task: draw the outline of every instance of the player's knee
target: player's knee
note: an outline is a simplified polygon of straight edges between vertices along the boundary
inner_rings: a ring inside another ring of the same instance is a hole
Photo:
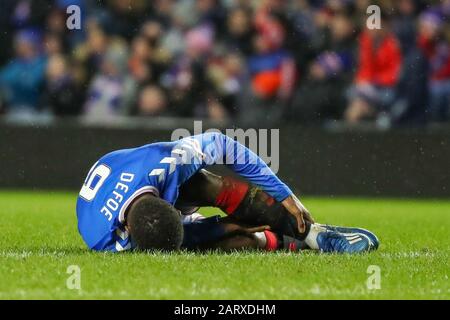
[[[283,205],[258,187],[251,186],[240,204],[233,214],[234,217],[239,220],[254,225],[268,225],[275,231],[285,235],[294,236],[297,232],[297,222],[295,217],[289,213]]]
[[[137,199],[131,206],[128,212],[126,219],[132,241],[136,244],[138,250],[175,250],[180,248],[183,238],[183,228],[179,214],[175,208],[165,201],[152,195],[147,194]]]

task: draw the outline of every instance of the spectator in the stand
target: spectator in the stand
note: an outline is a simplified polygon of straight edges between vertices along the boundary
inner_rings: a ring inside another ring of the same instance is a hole
[[[120,0],[111,0],[106,2],[106,10],[102,11],[102,25],[107,33],[128,40],[133,38],[141,25],[149,15],[151,1],[142,1]]]
[[[64,51],[64,47],[62,41],[62,39],[58,34],[54,33],[46,33],[44,36],[44,49],[45,53],[47,56],[51,56],[57,54],[62,54]]]
[[[317,10],[311,5],[309,0],[295,0],[293,9],[289,13],[289,17],[292,26],[291,39],[288,38],[287,45],[292,51],[299,69],[301,71],[307,69],[308,62],[316,55],[318,50],[323,44],[326,38],[325,35],[326,30],[323,26],[323,23],[320,24],[316,22],[321,22],[324,20],[329,21],[329,17],[321,10]]]
[[[375,4],[373,0],[356,0],[354,1],[355,7],[355,12],[354,17],[356,21],[355,22],[357,25],[362,26],[366,26],[367,16],[367,9],[370,5]],[[376,2],[376,5],[380,5],[384,3],[387,3],[382,0]]]
[[[352,124],[368,118],[376,117],[378,114],[389,113],[396,97],[396,86],[399,80],[402,63],[402,54],[399,42],[396,37],[390,29],[388,19],[382,19],[383,28],[379,29],[367,29],[362,32],[358,40],[359,60],[353,87],[351,91],[349,104],[345,112],[345,119]]]
[[[35,28],[42,29],[45,23],[45,19],[48,14],[48,10],[49,0],[25,0],[19,1],[15,0],[15,5],[9,13],[9,19],[14,26],[19,29],[26,28]],[[3,3],[4,1],[2,1],[2,12],[4,8]],[[8,5],[7,1],[5,5]]]
[[[61,37],[65,36],[68,31],[66,24],[66,16],[65,7],[59,8],[56,7],[49,11],[46,21],[45,31],[59,36]]]
[[[131,105],[132,105],[136,87],[134,81],[127,75],[127,48],[121,42],[110,45],[104,58],[101,64],[101,68],[99,73],[95,75],[89,87],[87,100],[85,106],[85,114],[90,120],[99,121],[107,121],[117,116],[129,114]]]
[[[172,20],[173,12],[176,7],[175,4],[176,0],[155,0],[153,1],[152,2],[152,6],[153,16],[155,20],[159,22],[164,29],[166,29],[170,28],[173,22]]]
[[[416,23],[417,25],[416,15],[417,7],[416,0],[400,0],[395,2],[396,15],[392,22],[392,30],[396,35],[401,45],[404,54],[407,54],[407,50],[414,49],[416,42]]]
[[[161,26],[157,21],[149,21],[144,24],[140,34],[134,38],[131,44],[131,51],[129,63],[129,70],[132,76],[140,85],[148,82],[159,82],[162,75],[166,70],[171,57],[168,51],[161,47],[160,42],[162,33]]]
[[[46,72],[46,83],[44,91],[42,105],[47,108],[50,108],[55,115],[60,116],[72,116],[80,114],[84,99],[84,96],[71,75],[66,58],[60,54],[54,54],[49,59]]]
[[[355,27],[351,19],[345,14],[337,14],[333,16],[330,25],[330,41],[324,52],[320,53],[312,62],[309,67],[309,72],[295,95],[295,97],[289,115],[291,120],[297,121],[301,120],[311,122],[316,122],[326,119],[337,119],[341,117],[345,103],[345,90],[351,82],[355,60],[355,53],[356,49],[354,43],[355,32]]]
[[[152,46],[155,46],[160,38],[161,35],[163,31],[160,23],[154,20],[148,20],[142,25],[141,29],[141,33],[143,37],[147,39]]]
[[[403,58],[403,65],[402,70],[397,88],[397,99],[392,109],[391,107],[390,122],[397,124],[422,124],[425,120],[425,112],[428,102],[429,97],[428,90],[428,66],[427,61],[423,53],[418,47],[416,42],[417,34],[417,21],[418,1],[414,0],[401,0],[395,3],[396,13],[392,23],[393,30],[399,41],[402,50]]]
[[[430,69],[430,80],[429,84],[430,92],[430,116],[432,120],[443,121],[449,119],[450,107],[450,50],[449,39],[445,39],[450,35],[444,33],[447,26],[444,21],[442,12],[436,9],[433,9],[422,14],[420,18],[418,42],[420,47],[429,61]]]
[[[223,120],[235,116],[238,111],[240,96],[240,92],[243,81],[244,72],[243,65],[242,56],[236,53],[228,53],[224,56],[209,64],[208,69],[208,77],[213,87],[213,96],[207,101],[208,117],[215,120]]]
[[[16,54],[15,58],[0,70],[0,86],[6,97],[7,113],[21,114],[26,115],[38,112],[38,103],[44,82],[44,78],[46,63],[46,58],[42,55],[40,45],[40,35],[35,29],[27,29],[19,31],[15,37],[14,44]]]
[[[251,12],[246,8],[241,7],[237,7],[229,12],[227,19],[227,33],[225,37],[225,42],[228,48],[232,50],[236,50],[245,55],[250,55],[252,52],[252,42],[253,30],[251,18]]]
[[[131,76],[140,84],[144,83],[151,80],[152,76],[152,71],[150,67],[150,60],[152,53],[152,49],[145,37],[141,36],[138,36],[133,39],[131,46],[131,51],[130,58],[128,62],[129,71]]]
[[[224,27],[224,23],[226,16],[226,12],[222,6],[221,1],[217,0],[196,0],[195,3],[195,8],[199,15],[199,19],[197,24],[202,25],[208,25],[212,27],[215,34],[219,36],[223,34]]]
[[[67,24],[67,8],[71,5],[75,5],[79,7],[82,14],[81,18],[81,22],[84,22],[88,15],[89,10],[97,6],[98,2],[82,0],[53,0],[55,5],[51,7],[51,10],[48,10],[45,28],[45,32],[48,33],[53,34],[60,38],[64,46],[65,52],[69,51],[85,40],[84,25],[81,25],[81,29],[68,29]]]
[[[256,15],[255,22],[257,33],[253,40],[255,54],[248,59],[248,70],[251,77],[249,95],[241,110],[241,116],[244,121],[269,121],[271,122],[280,120],[285,111],[293,91],[296,77],[296,68],[294,59],[289,52],[283,48],[285,31],[279,21],[275,16],[271,16],[263,7]]]
[[[108,36],[96,20],[90,19],[86,24],[86,29],[87,33],[85,42],[77,46],[73,52],[75,63],[83,68],[84,78],[85,83],[89,83],[92,78],[100,68],[103,59],[109,47],[112,38]]]
[[[171,91],[170,99],[170,103],[175,115],[182,117],[202,116],[206,115],[205,101],[209,93],[208,91],[210,86],[207,80],[205,69],[207,64],[208,56],[212,49],[213,41],[213,32],[209,26],[199,26],[188,31],[185,37],[185,52],[176,58],[174,62],[162,78],[162,82],[166,89]]]
[[[167,104],[167,99],[163,90],[159,87],[155,85],[148,85],[143,88],[139,94],[138,100],[137,111],[137,115],[144,116],[159,116],[168,115]]]

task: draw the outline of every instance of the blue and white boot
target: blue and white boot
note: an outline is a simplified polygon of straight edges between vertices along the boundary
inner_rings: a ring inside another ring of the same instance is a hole
[[[378,248],[380,243],[379,240],[376,235],[368,230],[362,228],[350,227],[344,227],[321,224],[317,224],[320,226],[325,228],[329,231],[335,231],[341,233],[358,233],[366,235],[370,240],[372,243],[373,250],[379,249]]]
[[[309,232],[305,240],[306,244],[312,249],[319,250],[322,252],[331,253],[348,253],[350,254],[366,252],[373,250],[374,246],[372,242],[368,236],[362,233],[343,233],[325,228],[325,227],[318,224],[312,224]]]

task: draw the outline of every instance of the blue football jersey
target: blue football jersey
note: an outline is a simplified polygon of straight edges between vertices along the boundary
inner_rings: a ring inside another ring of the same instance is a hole
[[[266,164],[254,153],[243,145],[220,133],[205,133],[176,141],[149,144],[136,148],[114,151],[104,156],[94,164],[88,173],[79,194],[76,207],[78,222],[78,229],[85,243],[93,250],[120,251],[131,249],[135,246],[124,227],[124,215],[127,208],[135,198],[144,193],[151,193],[174,205],[177,200],[180,186],[201,169],[211,164],[223,164],[272,195],[276,200],[281,201],[292,194],[291,190],[281,182]]]

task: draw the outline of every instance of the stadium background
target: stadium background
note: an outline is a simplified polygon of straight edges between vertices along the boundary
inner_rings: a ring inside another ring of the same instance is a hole
[[[115,149],[169,138],[172,129],[191,128],[194,119],[203,121],[203,128],[281,128],[281,175],[299,192],[308,194],[410,196],[448,196],[449,125],[450,73],[449,17],[450,1],[422,1],[412,0],[390,1],[307,0],[287,1],[272,0],[252,1],[227,0],[141,1],[68,1],[4,1],[0,15],[0,111],[0,156],[2,167],[0,186],[6,188],[30,188],[77,189],[88,167],[103,153]],[[376,3],[382,10],[382,30],[366,29],[367,7]],[[81,30],[68,30],[66,8],[72,3],[81,7]]]

